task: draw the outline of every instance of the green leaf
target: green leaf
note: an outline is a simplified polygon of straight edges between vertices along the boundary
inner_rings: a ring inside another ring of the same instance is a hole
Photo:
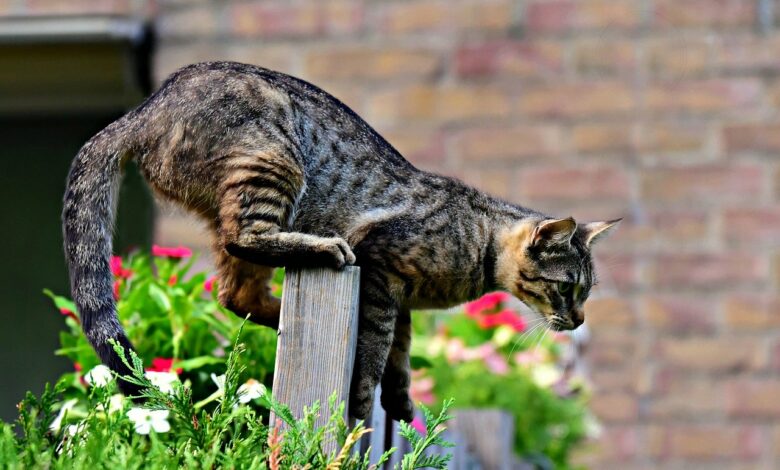
[[[424,369],[433,367],[433,363],[428,359],[424,357],[420,356],[412,355],[410,358],[410,364],[412,369],[415,370]]]
[[[159,308],[165,312],[170,312],[172,308],[171,302],[169,298],[165,292],[161,288],[155,284],[150,284],[148,290],[149,295],[159,307]]]
[[[186,371],[191,371],[203,367],[207,365],[211,365],[224,364],[225,360],[223,358],[219,358],[211,356],[202,356],[193,358],[180,361],[176,361],[175,367],[180,368]]]
[[[74,302],[67,298],[61,296],[55,295],[52,291],[48,289],[44,289],[43,293],[51,298],[58,309],[64,308],[74,313],[78,314],[77,308]]]

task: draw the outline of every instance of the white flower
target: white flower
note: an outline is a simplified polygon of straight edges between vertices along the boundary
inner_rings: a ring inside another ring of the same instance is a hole
[[[111,371],[107,366],[103,365],[98,365],[91,369],[84,377],[85,381],[91,386],[98,387],[104,387],[113,379],[113,375]]]
[[[548,364],[538,364],[531,369],[532,380],[539,386],[544,388],[549,387],[558,382],[562,377],[562,373],[556,366]]]
[[[262,396],[266,393],[266,387],[261,383],[254,379],[250,379],[238,388],[238,399],[240,403],[245,404],[253,400]]]
[[[86,425],[85,421],[80,423],[75,425],[72,425],[74,424],[68,425],[65,429],[65,435],[69,437],[74,437],[85,429]]]
[[[510,326],[504,325],[500,325],[495,331],[492,340],[498,347],[502,347],[510,343],[515,337],[515,330]]]
[[[108,411],[109,415],[123,410],[124,406],[124,395],[118,393],[111,396],[109,400]],[[96,408],[100,411],[105,411],[103,404],[98,404]]]
[[[133,422],[136,433],[145,435],[150,433],[153,429],[157,433],[164,433],[170,431],[170,425],[167,419],[169,414],[169,410],[149,410],[142,408],[131,408],[127,413],[128,418]]]
[[[64,419],[68,412],[74,408],[78,401],[77,399],[72,399],[63,403],[57,416],[52,422],[49,427],[49,429],[55,432],[59,431],[61,427],[63,419]]]
[[[226,376],[223,374],[218,376],[213,373],[210,374],[211,378],[213,382],[214,382],[218,389],[218,392],[224,392]]]
[[[164,393],[171,394],[174,392],[174,383],[178,381],[178,375],[173,372],[164,372],[146,371],[145,376],[154,386]]]

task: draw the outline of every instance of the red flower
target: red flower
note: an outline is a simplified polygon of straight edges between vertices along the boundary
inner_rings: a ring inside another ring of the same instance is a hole
[[[78,379],[79,377],[79,381],[84,387],[88,387],[88,383],[86,381],[84,377],[81,373],[82,369],[83,369],[80,363],[76,362],[74,364],[74,369],[77,373]]]
[[[205,291],[211,293],[213,290],[214,282],[217,280],[216,276],[211,276],[204,282],[203,287]]]
[[[110,259],[110,267],[113,274],[116,278],[125,279],[129,278],[132,274],[132,271],[130,269],[126,269],[122,267],[122,261],[121,257],[117,256],[112,256]]]
[[[472,317],[477,317],[485,311],[496,309],[502,303],[510,299],[510,295],[504,292],[493,292],[485,295],[479,299],[472,302],[467,303],[464,307],[466,314]]]
[[[78,323],[80,322],[79,319],[76,314],[72,311],[66,308],[63,307],[59,309],[61,314],[71,318],[74,320]]]
[[[178,280],[178,278],[176,274],[172,274],[168,280],[168,284],[169,286],[173,286],[177,284]]]
[[[118,301],[120,298],[120,292],[121,280],[115,280],[113,284],[113,293],[115,301]]]
[[[503,325],[506,325],[511,327],[517,332],[525,331],[526,327],[526,323],[524,319],[512,310],[508,309],[505,309],[500,312],[492,315],[486,315],[479,318],[478,323],[481,328],[491,328]]]
[[[189,248],[181,246],[177,247],[162,247],[157,245],[153,245],[152,250],[152,256],[165,257],[179,259],[189,257],[192,255],[192,251]]]
[[[173,367],[174,359],[172,358],[154,358],[152,361],[152,365],[145,370],[153,372],[169,372],[174,371]],[[174,370],[177,374],[181,374],[183,369],[182,368],[178,368]]]

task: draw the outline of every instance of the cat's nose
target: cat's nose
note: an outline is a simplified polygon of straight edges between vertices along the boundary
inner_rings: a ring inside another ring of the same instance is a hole
[[[584,310],[580,308],[581,309],[576,309],[572,311],[571,318],[575,328],[578,327],[584,323],[585,316],[584,311]]]

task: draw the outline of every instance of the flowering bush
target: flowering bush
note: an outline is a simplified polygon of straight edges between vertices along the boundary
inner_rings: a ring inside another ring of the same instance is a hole
[[[570,451],[596,426],[585,405],[587,397],[582,380],[560,364],[562,353],[570,340],[565,334],[548,332],[541,318],[530,325],[515,311],[506,306],[510,298],[508,294],[497,292],[465,305],[462,313],[438,313],[415,316],[413,350],[419,370],[414,372],[411,392],[416,401],[432,405],[441,397],[453,397],[458,408],[501,408],[515,416],[515,449],[517,454],[543,468],[568,468]]]
[[[47,292],[63,317],[67,328],[61,335],[61,348],[56,352],[72,360],[75,371],[64,374],[53,388],[48,387],[39,399],[31,394],[20,404],[17,428],[0,421],[0,468],[205,468],[251,468],[266,469],[320,468],[369,469],[368,454],[354,451],[359,438],[369,431],[360,424],[350,430],[344,420],[344,407],[330,400],[330,421],[322,428],[314,425],[320,407],[316,403],[297,421],[285,406],[274,401],[268,392],[275,358],[276,331],[247,323],[216,303],[216,281],[202,273],[188,274],[194,261],[190,249],[154,247],[151,256],[135,254],[126,259],[112,257],[110,265],[115,278],[114,289],[120,319],[136,349],[128,358],[118,345],[114,345],[134,374],[122,378],[141,387],[142,405],[119,394],[114,374],[100,362],[81,332],[79,315],[70,299]],[[410,442],[411,452],[403,456],[399,469],[446,468],[449,456],[425,455],[427,447],[448,445],[440,437],[449,403],[436,417],[425,410],[427,424],[422,435],[410,425],[402,424],[400,434]],[[279,420],[270,427],[263,424],[271,410]],[[279,292],[283,272],[275,275],[275,290]],[[327,443],[335,443],[336,452],[323,451]]]
[[[126,259],[112,257],[110,264],[115,279],[114,288],[119,318],[145,366],[147,378],[162,391],[171,392],[177,382],[186,383],[197,400],[203,400],[212,394],[214,385],[212,375],[225,368],[226,350],[244,321],[216,302],[217,286],[214,278],[204,273],[189,274],[195,259],[187,247],[170,248],[154,246],[151,257],[144,254],[132,254]],[[105,378],[107,372],[82,333],[78,314],[73,303],[67,298],[46,291],[64,317],[67,329],[60,334],[61,348],[56,353],[67,357],[74,365],[74,372],[63,377],[68,386],[63,392],[67,398],[76,398],[82,402],[86,399],[91,378],[98,371],[97,379]],[[276,331],[265,327],[247,324],[244,339],[248,351],[237,359],[246,375],[240,378],[244,383],[271,385],[276,347]],[[283,274],[280,270],[275,281],[280,285]]]

